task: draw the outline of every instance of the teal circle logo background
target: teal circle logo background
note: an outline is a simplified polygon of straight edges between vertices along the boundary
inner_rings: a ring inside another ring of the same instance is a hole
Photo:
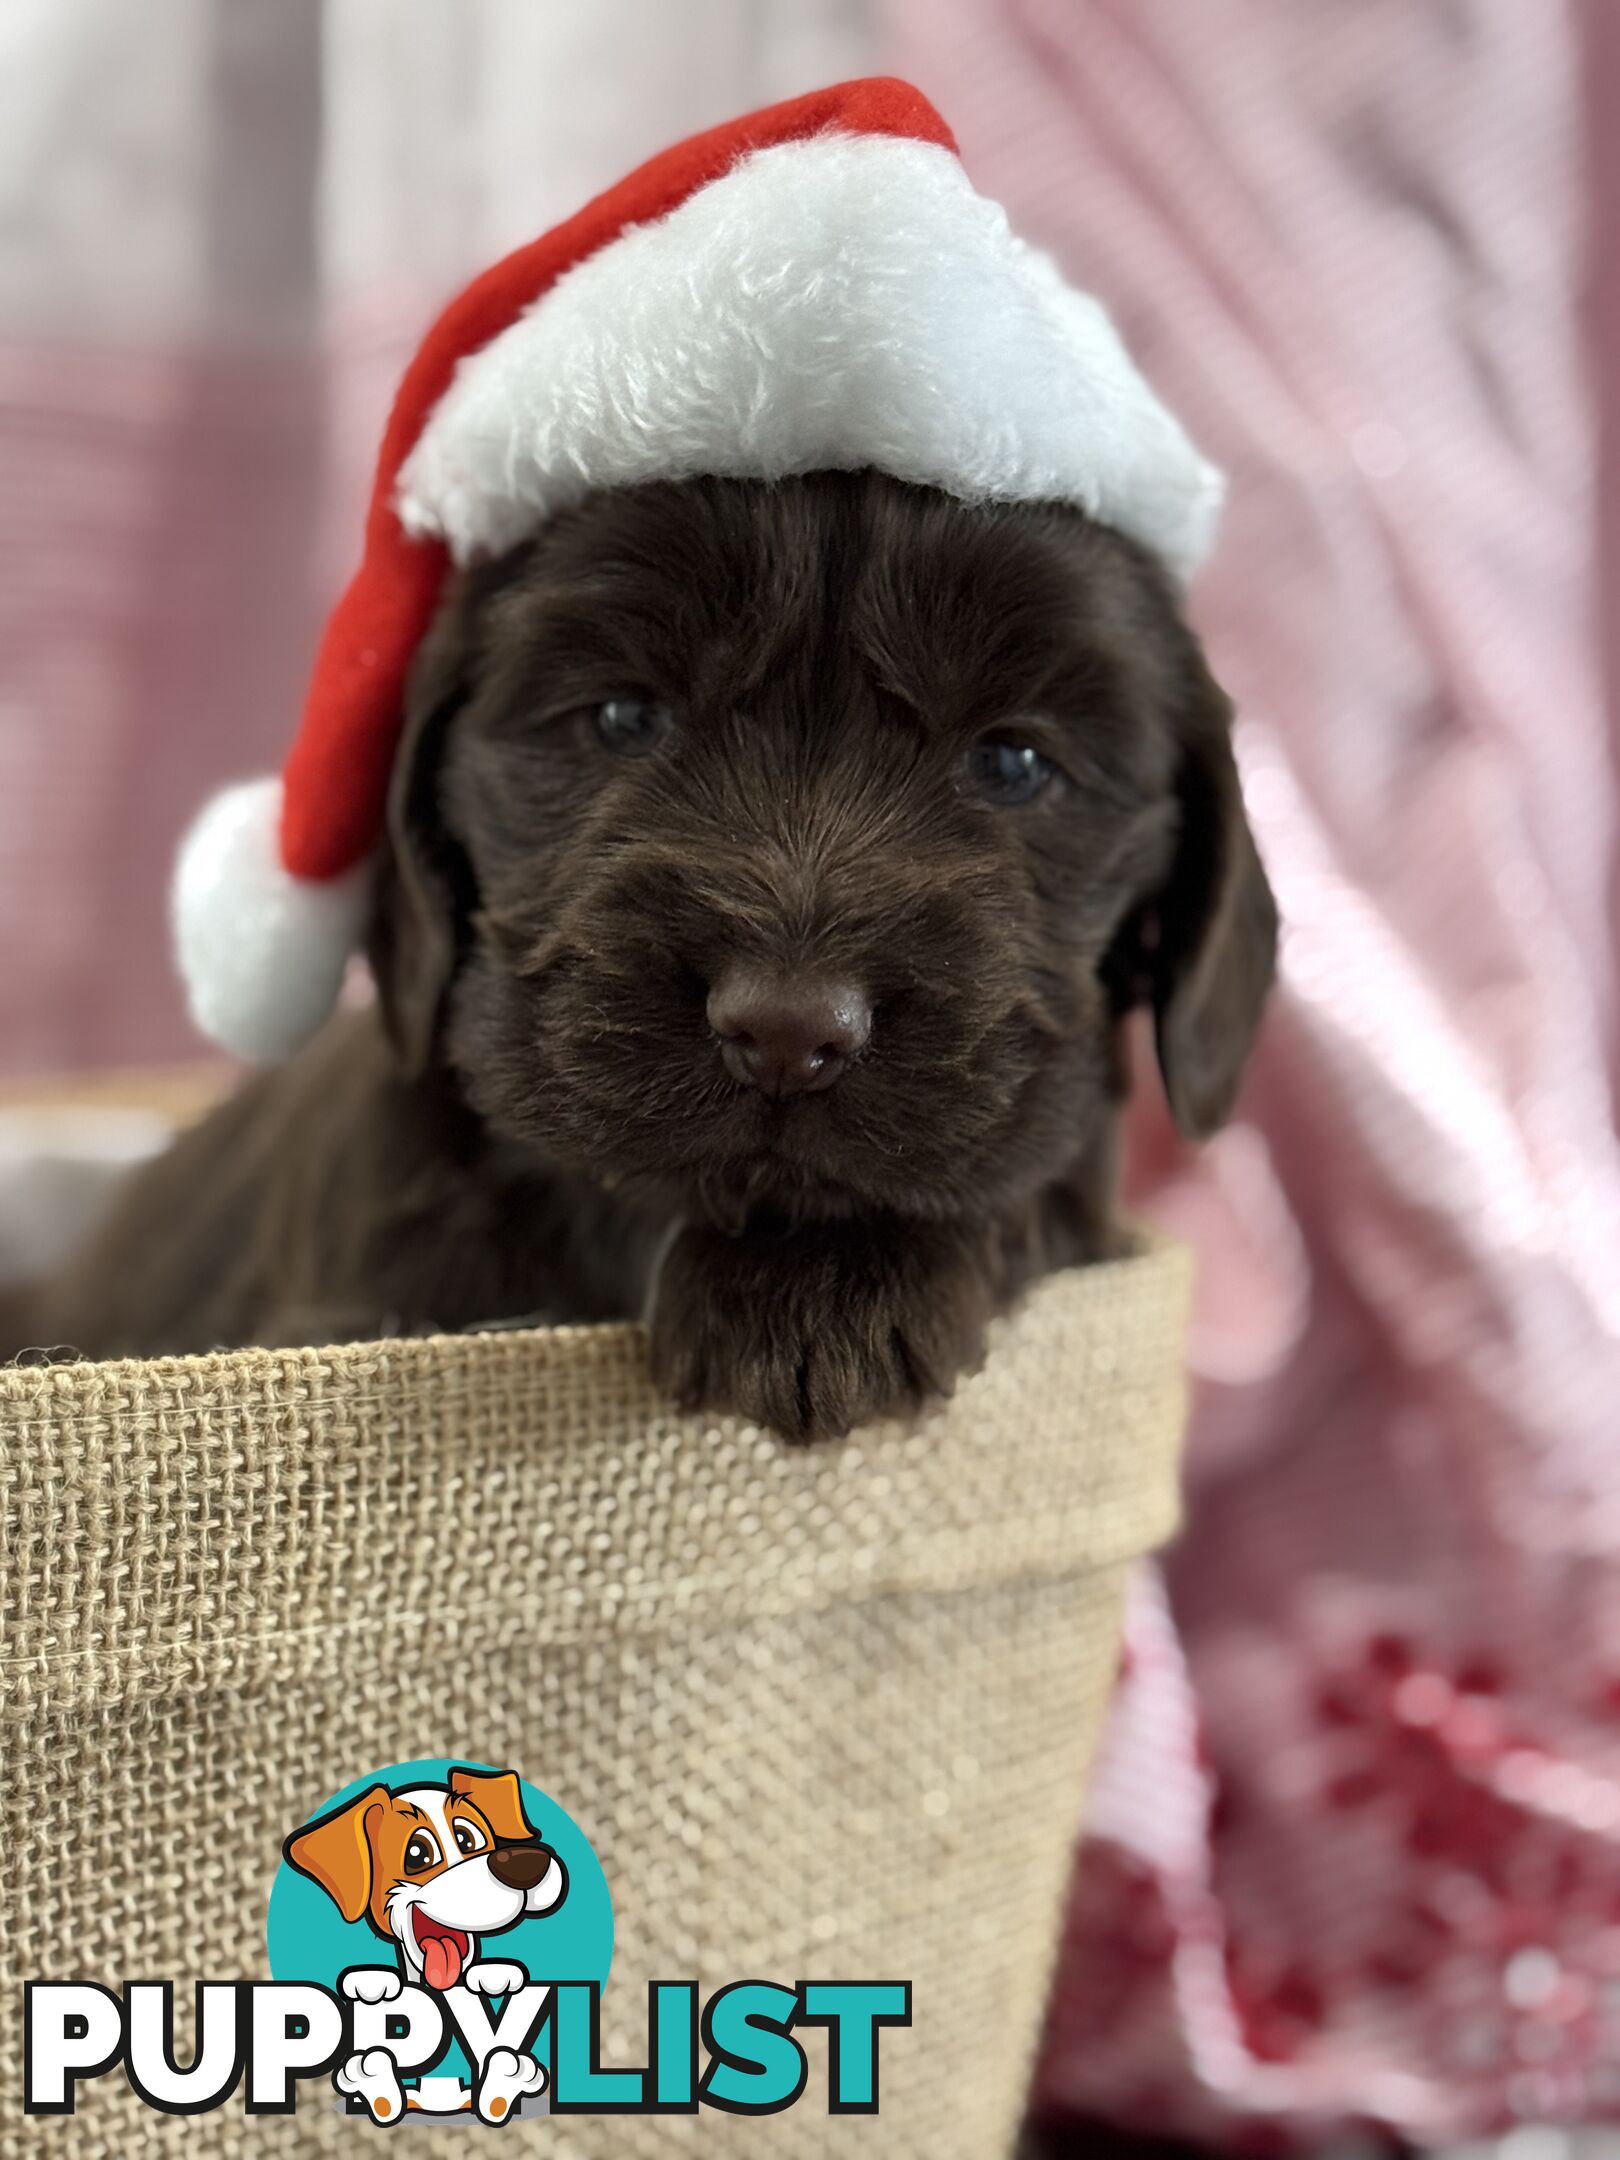
[[[611,1897],[605,1875],[587,1837],[563,1808],[518,1772],[525,1817],[562,1861],[569,1881],[565,1898],[551,1913],[532,1916],[481,1940],[481,1952],[489,1958],[519,1960],[536,1983],[571,1981],[606,1983],[612,1957],[614,1929]],[[400,1969],[396,1946],[376,1934],[364,1919],[348,1924],[327,1892],[282,1859],[272,1886],[266,1932],[271,1973],[276,1981],[312,1981],[335,1991],[341,1972],[356,1965]],[[309,1813],[306,1822],[325,1815],[378,1784],[397,1792],[416,1786],[445,1784],[453,1767],[492,1772],[506,1767],[456,1757],[420,1759],[376,1770],[350,1782]],[[287,1836],[303,1826],[288,1823]]]

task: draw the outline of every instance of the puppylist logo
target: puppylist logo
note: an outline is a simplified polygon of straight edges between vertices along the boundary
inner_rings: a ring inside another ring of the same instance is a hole
[[[173,1979],[125,1980],[120,1987],[42,1979],[24,1985],[26,2112],[72,2114],[80,2085],[119,2070],[145,2105],[168,2114],[205,2113],[239,2097],[246,2114],[289,2114],[326,2084],[326,2103],[388,2128],[410,2114],[471,2116],[493,2127],[535,2113],[776,2113],[805,2097],[810,2068],[798,2033],[814,2026],[828,2031],[826,2107],[830,2113],[877,2113],[881,2031],[911,2023],[910,1983],[737,1980],[702,1999],[695,1981],[655,1981],[648,1989],[644,2067],[602,2064],[599,2008],[613,1953],[613,1910],[605,1876],[586,1836],[561,1806],[510,1770],[433,1758],[393,1766],[351,1783],[286,1837],[268,1908],[269,1982],[196,1981],[190,2060],[176,2060]]]

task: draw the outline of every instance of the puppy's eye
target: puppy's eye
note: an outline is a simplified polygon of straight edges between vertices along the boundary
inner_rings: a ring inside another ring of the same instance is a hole
[[[660,744],[673,726],[674,714],[667,704],[626,696],[608,700],[595,711],[594,720],[597,735],[605,747],[620,756],[634,757],[646,755]]]
[[[465,1819],[456,1818],[452,1825],[455,1844],[462,1855],[470,1855],[485,1849],[486,1841],[477,1826]]]
[[[411,1837],[405,1849],[403,1864],[406,1874],[419,1874],[438,1863],[440,1855],[437,1843],[430,1833],[418,1830]]]
[[[1030,801],[1046,788],[1053,776],[1054,766],[1032,745],[1012,737],[995,735],[982,738],[967,755],[968,780],[974,791],[988,801],[1001,806],[1014,806]]]

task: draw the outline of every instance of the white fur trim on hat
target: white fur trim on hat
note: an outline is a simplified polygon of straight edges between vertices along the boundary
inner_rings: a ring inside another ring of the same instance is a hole
[[[1198,566],[1212,541],[1224,484],[1138,373],[1101,304],[1068,286],[1050,260],[1015,237],[1001,208],[977,194],[950,151],[914,140],[830,133],[753,152],[659,221],[632,228],[567,273],[517,321],[462,363],[402,469],[396,507],[409,531],[444,538],[458,562],[504,550],[591,489],[704,473],[759,478],[866,465],[973,500],[1067,500],[1151,547],[1182,577]]]
[[[203,1033],[228,1051],[257,1061],[290,1055],[322,1023],[336,1000],[345,969],[364,927],[370,880],[368,864],[334,880],[297,879],[282,864],[279,846],[281,782],[268,778],[228,788],[207,803],[182,842],[171,895],[172,919],[179,963],[193,1019]]]

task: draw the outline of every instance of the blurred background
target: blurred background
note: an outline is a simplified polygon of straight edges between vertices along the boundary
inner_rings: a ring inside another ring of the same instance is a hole
[[[1288,928],[1281,986],[1237,1123],[1193,1164],[1143,1112],[1132,1179],[1141,1204],[1201,1252],[1187,1534],[1137,1582],[1118,1706],[1082,1838],[1037,2096],[1057,2150],[1104,2151],[1082,2119],[1251,2156],[1423,2146],[1534,2160],[1620,2151],[1620,2098],[1620,1160],[1616,1139],[1616,719],[1620,712],[1620,7],[1607,0],[515,0],[511,0],[5,0],[0,18],[0,1074],[14,1079],[192,1056],[166,948],[163,886],[179,829],[217,783],[279,761],[322,615],[354,559],[368,471],[394,380],[431,313],[455,286],[678,134],[851,73],[905,73],[942,106],[976,182],[1111,307],[1152,379],[1233,480],[1225,539],[1192,607],[1240,713],[1245,787]]]

